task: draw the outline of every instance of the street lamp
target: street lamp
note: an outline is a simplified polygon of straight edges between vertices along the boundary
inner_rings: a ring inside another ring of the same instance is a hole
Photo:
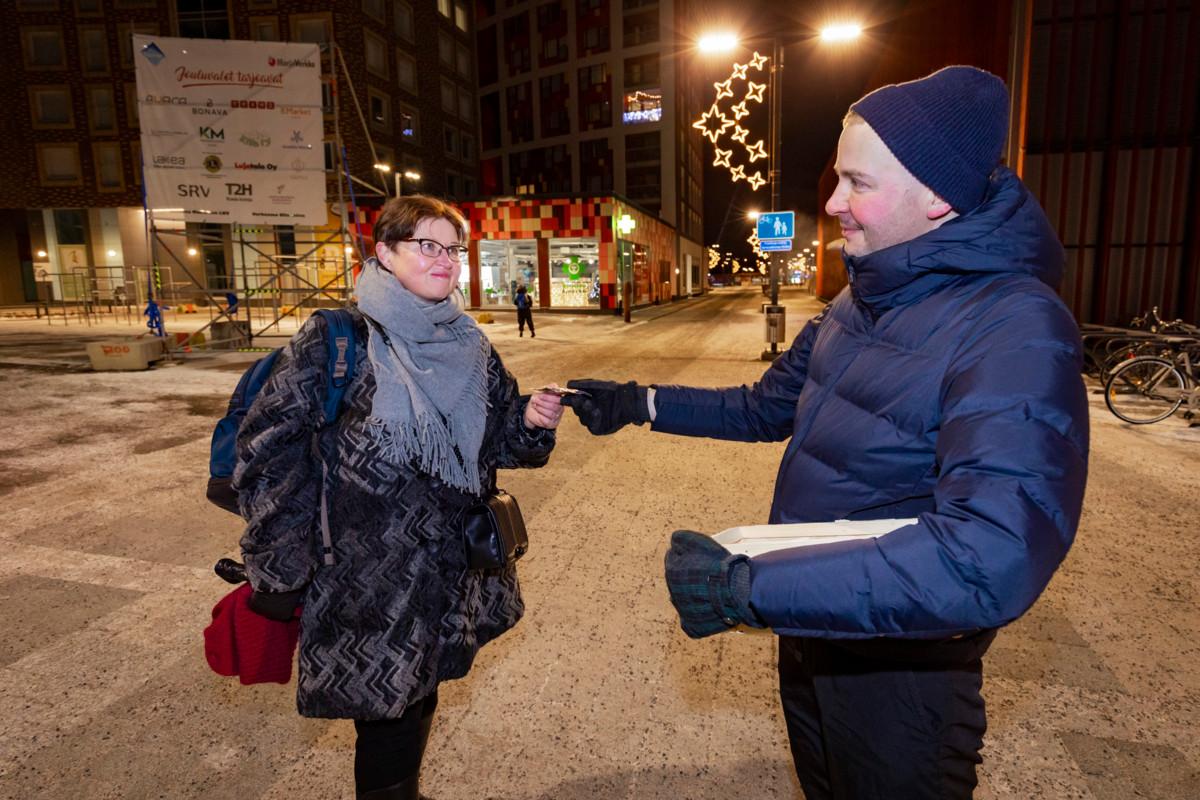
[[[396,193],[398,197],[403,193],[403,184],[401,179],[402,177],[412,182],[419,182],[422,177],[420,173],[412,170],[404,170],[402,174],[398,172],[396,176]]]
[[[392,169],[391,165],[384,163],[376,163],[372,166],[381,173],[381,180],[383,180],[387,173],[391,173]],[[396,184],[397,188],[396,192],[396,196],[399,196],[399,175],[397,172],[396,179]],[[386,182],[385,184],[384,193],[386,197]]]

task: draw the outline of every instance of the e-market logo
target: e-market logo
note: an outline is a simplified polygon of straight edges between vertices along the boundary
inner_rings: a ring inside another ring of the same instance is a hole
[[[217,129],[207,126],[201,126],[199,129],[199,135],[202,140],[215,141],[217,140],[224,141],[224,129]]]
[[[316,63],[310,60],[301,58],[281,58],[269,57],[267,62],[269,67],[304,67],[313,68],[317,67]]]

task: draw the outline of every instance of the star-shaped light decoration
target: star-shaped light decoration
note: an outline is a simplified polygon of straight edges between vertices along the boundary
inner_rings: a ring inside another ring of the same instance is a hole
[[[701,130],[703,135],[708,137],[715,145],[717,138],[723,134],[734,122],[724,115],[718,105],[714,103],[712,107],[702,115],[701,119],[693,123],[693,127]]]
[[[770,59],[756,51],[753,58],[745,64],[734,63],[731,75],[723,81],[713,83],[717,94],[712,105],[692,126],[697,129],[712,142],[716,151],[713,166],[725,166],[730,172],[732,181],[746,180],[756,192],[766,181],[759,170],[747,176],[745,164],[735,165],[733,159],[736,148],[724,149],[716,146],[720,137],[728,135],[730,139],[741,144],[746,153],[748,164],[769,156],[760,140],[753,145],[745,144],[750,131],[741,125],[739,121],[751,115],[750,102],[762,103],[767,84],[755,82],[748,77],[750,68],[761,72]],[[735,97],[732,84],[736,80],[744,80],[747,84],[746,95],[729,109],[730,117],[720,104],[723,99]]]
[[[744,99],[747,100],[752,99],[758,102],[763,102],[763,93],[767,87],[767,84],[760,84],[753,81],[748,81],[748,88]]]

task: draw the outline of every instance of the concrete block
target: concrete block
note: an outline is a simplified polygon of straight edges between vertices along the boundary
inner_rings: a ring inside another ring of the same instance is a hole
[[[149,368],[152,363],[164,357],[164,341],[156,337],[144,337],[131,339],[111,339],[88,343],[86,350],[94,370],[101,371],[126,370],[144,370]]]

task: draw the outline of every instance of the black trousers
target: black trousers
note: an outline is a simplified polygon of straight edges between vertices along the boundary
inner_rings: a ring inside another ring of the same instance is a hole
[[[526,323],[528,324],[531,334],[535,333],[532,309],[527,308],[517,310],[517,319],[519,327],[519,331],[523,333]]]
[[[400,718],[394,719],[364,721],[356,720],[355,785],[358,794],[398,785],[419,772],[424,749],[438,700],[436,689],[432,694],[411,704]]]
[[[982,656],[995,636],[992,630],[970,637],[937,642],[878,640],[837,644],[826,640],[780,637],[779,656],[780,693],[796,770],[807,800],[947,800],[972,797],[987,722],[982,695]]]

